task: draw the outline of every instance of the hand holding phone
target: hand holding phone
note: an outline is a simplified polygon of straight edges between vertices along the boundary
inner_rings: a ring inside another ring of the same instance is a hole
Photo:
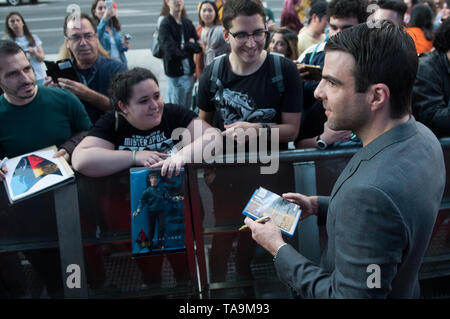
[[[303,80],[307,80],[320,81],[322,77],[322,70],[320,66],[315,65],[301,64],[297,64],[297,67]]]

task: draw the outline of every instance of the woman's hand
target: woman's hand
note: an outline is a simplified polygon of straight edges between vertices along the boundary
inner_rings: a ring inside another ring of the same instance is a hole
[[[162,153],[155,151],[137,151],[135,156],[136,166],[140,166],[151,167],[151,165],[155,164],[161,161],[168,156],[168,154]]]
[[[33,48],[31,47],[27,49],[28,53],[34,56],[36,56],[36,50]]]
[[[109,20],[114,16],[117,16],[117,12],[116,12],[117,10],[112,7],[107,7],[104,13],[103,18],[104,19],[108,21]]]
[[[182,167],[184,166],[186,162],[183,156],[178,154],[181,154],[179,153],[178,153],[174,155],[150,166],[150,168],[161,168],[161,176],[165,176],[167,172],[167,177],[171,179],[173,172],[175,172],[175,176],[179,175]]]

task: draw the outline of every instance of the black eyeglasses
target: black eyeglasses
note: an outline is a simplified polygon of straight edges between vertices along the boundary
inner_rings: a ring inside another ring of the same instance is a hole
[[[261,30],[257,30],[250,34],[246,32],[239,32],[233,33],[227,30],[227,32],[233,36],[237,42],[242,43],[243,43],[247,42],[252,36],[255,42],[260,42],[264,41],[266,37],[270,34],[268,30],[260,29]]]

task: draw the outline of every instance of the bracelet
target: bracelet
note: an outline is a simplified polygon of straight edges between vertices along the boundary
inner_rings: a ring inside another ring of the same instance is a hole
[[[273,261],[274,263],[276,259],[280,250],[283,246],[287,245],[287,243],[285,243],[281,245],[277,250],[275,255],[273,259]]]
[[[136,152],[134,149],[132,152],[132,166],[136,166]]]

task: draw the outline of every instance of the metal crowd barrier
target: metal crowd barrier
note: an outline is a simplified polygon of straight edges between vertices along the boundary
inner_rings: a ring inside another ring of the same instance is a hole
[[[168,298],[291,298],[290,290],[278,281],[270,255],[252,241],[249,232],[237,232],[244,219],[241,212],[247,200],[257,187],[263,186],[277,193],[293,191],[309,195],[328,195],[340,173],[348,161],[359,148],[350,146],[333,148],[323,151],[310,149],[281,151],[278,173],[270,175],[260,175],[260,164],[190,164],[186,166],[185,209],[186,252],[171,255],[131,259],[129,184],[128,170],[106,178],[88,178],[78,174],[75,182],[10,207],[2,188],[0,195],[0,298],[43,298],[47,297],[66,298],[142,298],[161,296]],[[436,297],[435,281],[450,276],[450,189],[447,182],[441,207],[430,244],[420,274],[424,297]],[[317,228],[317,219],[313,216],[300,223],[296,236],[286,239],[308,258],[315,262],[319,261],[321,250],[326,240],[326,230]],[[446,163],[450,163],[450,138],[441,139]],[[450,175],[447,164],[447,181]],[[59,281],[55,288],[50,286]],[[450,294],[448,290],[440,294]]]

